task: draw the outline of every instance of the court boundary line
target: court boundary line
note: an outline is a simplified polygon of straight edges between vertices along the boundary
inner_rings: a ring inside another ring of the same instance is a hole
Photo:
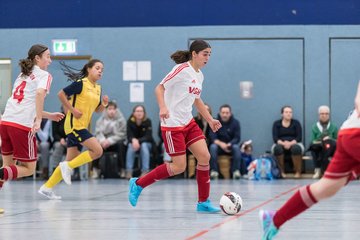
[[[281,193],[271,198],[266,201],[240,213],[230,217],[208,228],[209,229],[202,230],[195,234],[189,237],[185,238],[185,240],[192,240],[202,236],[214,229],[218,228],[223,225],[229,222],[237,219],[257,209],[262,207],[267,204],[291,192],[299,188],[302,185],[296,185],[296,186]]]

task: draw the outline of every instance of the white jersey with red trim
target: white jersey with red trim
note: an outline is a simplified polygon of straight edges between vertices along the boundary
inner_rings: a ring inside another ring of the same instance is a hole
[[[32,128],[36,114],[36,89],[45,89],[49,93],[52,80],[52,76],[48,72],[40,69],[36,64],[33,69],[31,74],[27,76],[21,73],[16,79],[13,87],[12,94],[8,100],[5,109],[4,113],[1,120],[3,124],[16,126],[21,127]]]
[[[186,125],[193,119],[192,112],[192,106],[196,98],[200,98],[201,93],[202,89],[202,85],[204,77],[201,71],[196,72],[189,62],[186,62],[181,64],[177,64],[172,70],[161,82],[165,89],[164,97],[165,103],[168,109],[169,113],[169,118],[164,121],[161,121],[161,127],[182,127]]]
[[[359,119],[358,114],[356,110],[354,110],[350,115],[347,120],[345,120],[341,127],[341,129],[358,128],[360,128],[360,117]]]

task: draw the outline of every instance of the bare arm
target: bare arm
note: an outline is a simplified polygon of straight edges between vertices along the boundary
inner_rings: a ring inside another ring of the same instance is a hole
[[[155,89],[155,93],[160,110],[159,115],[160,119],[164,121],[165,121],[165,119],[169,118],[169,113],[165,103],[164,97],[165,89],[163,85],[159,84],[160,85],[157,85]]]
[[[35,105],[36,103],[36,116],[34,124],[32,130],[33,132],[37,132],[40,128],[42,117],[43,110],[44,106],[44,99],[46,95],[46,91],[47,90],[39,88],[41,89],[37,89],[36,94]]]
[[[213,118],[210,114],[201,98],[197,99],[195,99],[195,106],[200,114],[201,114],[204,119],[209,123]]]
[[[54,112],[52,113],[44,111],[42,113],[42,118],[44,118],[49,119],[49,120],[58,122],[66,116],[63,113],[59,112]]]
[[[195,103],[194,103],[196,107],[199,112],[209,124],[209,125],[213,132],[215,132],[219,130],[222,126],[219,120],[213,118],[210,114],[206,108],[206,107],[202,100],[199,98],[200,99],[195,99]]]
[[[66,108],[68,112],[69,110],[74,116],[74,117],[78,119],[79,118],[82,116],[82,113],[71,105],[69,101],[67,96],[63,90],[60,90],[58,93],[58,95],[59,99],[64,107],[65,110]]]
[[[74,109],[72,105],[70,103],[67,98],[67,96],[63,90],[60,90],[58,93],[58,97],[62,104],[66,110],[71,112],[72,114],[74,110]]]
[[[105,94],[102,98],[102,102],[101,103],[95,110],[95,112],[103,112],[106,108],[108,104],[109,100],[108,96],[106,95]]]

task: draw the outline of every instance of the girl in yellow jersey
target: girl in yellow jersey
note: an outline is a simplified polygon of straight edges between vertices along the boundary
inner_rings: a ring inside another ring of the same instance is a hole
[[[93,112],[102,112],[106,107],[108,103],[108,96],[101,97],[101,86],[96,82],[102,78],[103,70],[103,64],[100,60],[93,59],[86,63],[80,72],[74,72],[74,69],[62,63],[64,73],[73,83],[58,92],[58,96],[67,111],[64,128],[67,136],[67,150],[66,161],[61,162],[47,182],[40,188],[38,192],[50,199],[61,199],[60,196],[55,195],[52,188],[59,183],[63,179],[67,185],[71,185],[71,175],[72,169],[76,168],[102,156],[103,151],[101,146],[93,135],[87,130],[92,116]],[[85,146],[88,150],[81,153],[82,146]]]

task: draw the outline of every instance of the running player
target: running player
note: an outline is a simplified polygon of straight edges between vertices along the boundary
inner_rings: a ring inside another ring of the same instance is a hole
[[[360,82],[359,80],[357,92],[355,99],[355,110],[343,124],[338,135],[337,146],[335,154],[322,178],[318,181],[310,185],[305,186],[301,188],[277,211],[271,211],[261,210],[259,214],[263,225],[264,233],[262,239],[265,240],[271,240],[278,232],[281,226],[287,221],[305,211],[313,205],[324,199],[331,197],[335,194],[351,180],[356,179],[360,172],[360,88]]]
[[[206,119],[213,131],[217,131],[221,127],[221,123],[217,120],[213,119],[200,97],[202,89],[203,75],[200,69],[206,65],[209,60],[211,53],[211,47],[206,41],[200,40],[195,40],[191,45],[189,51],[178,51],[170,56],[177,64],[172,70],[161,82],[156,88],[155,91],[160,110],[161,128],[166,151],[172,157],[172,162],[162,164],[144,176],[139,178],[131,178],[129,182],[129,200],[132,206],[136,206],[138,198],[142,190],[156,181],[184,172],[186,168],[186,147],[190,150],[198,161],[197,169],[198,197],[197,211],[202,212],[217,212],[221,210],[213,206],[209,199],[210,186],[209,167],[210,156],[202,130],[198,126],[192,116],[192,106],[194,103],[200,114]]]
[[[103,76],[103,63],[99,60],[93,59],[83,66],[81,71],[75,73],[74,69],[62,63],[64,73],[73,83],[58,92],[58,96],[65,109],[68,109],[66,116],[64,129],[67,136],[67,148],[66,161],[60,163],[46,183],[42,185],[38,192],[50,199],[56,200],[62,198],[54,193],[52,189],[56,185],[63,179],[67,185],[71,185],[71,170],[101,157],[103,152],[102,147],[93,135],[88,130],[89,123],[94,112],[101,112],[108,106],[108,96],[101,97],[101,87],[97,82]],[[88,150],[81,153],[82,146],[85,146]]]
[[[0,132],[2,143],[1,149],[3,162],[2,168],[0,170],[0,189],[5,181],[20,178],[34,174],[36,166],[37,154],[37,150],[35,134],[40,128],[42,118],[47,118],[53,121],[60,121],[65,115],[58,112],[51,113],[43,111],[45,95],[49,92],[52,80],[52,76],[46,70],[51,63],[50,52],[47,46],[36,44],[29,49],[27,58],[20,60],[19,64],[21,68],[21,72],[14,83],[11,97],[8,100],[0,124]]]

